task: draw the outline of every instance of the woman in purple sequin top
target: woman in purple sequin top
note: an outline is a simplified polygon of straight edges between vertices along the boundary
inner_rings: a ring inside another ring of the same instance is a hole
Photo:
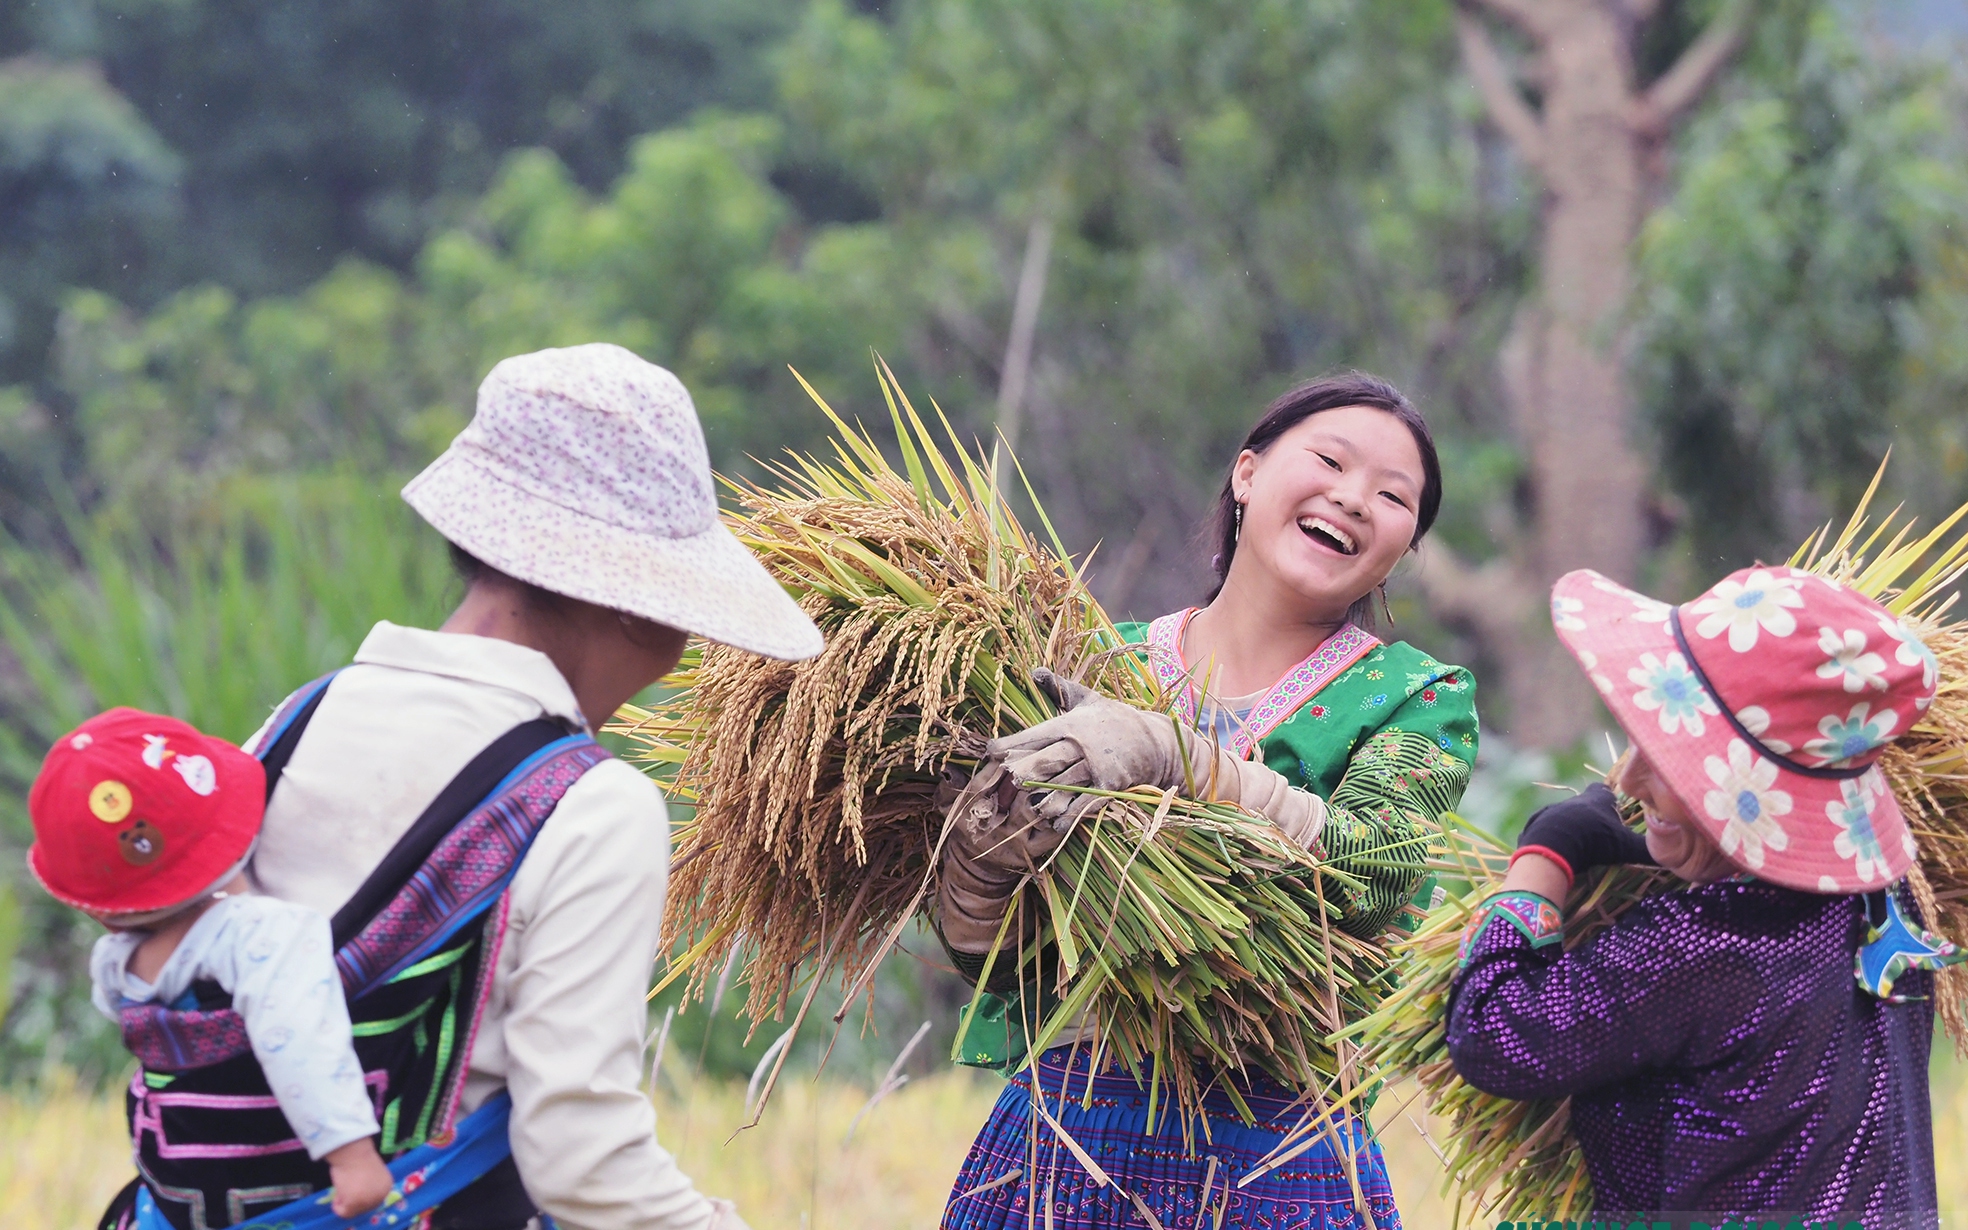
[[[1612,792],[1601,786],[1532,817],[1503,887],[1472,920],[1449,1006],[1448,1049],[1458,1072],[1477,1089],[1513,1099],[1571,1099],[1571,1124],[1586,1157],[1599,1214],[1708,1214],[1700,1220],[1862,1221],[1867,1230],[1938,1225],[1927,1071],[1934,1019],[1935,968],[1961,955],[1908,920],[1913,839],[1872,764],[1879,748],[1931,702],[1935,680],[1916,654],[1898,676],[1874,653],[1858,689],[1819,664],[1870,652],[1844,636],[1848,624],[1900,636],[1870,601],[1801,575],[1747,569],[1685,607],[1669,609],[1586,572],[1562,579],[1554,596],[1554,620],[1634,742],[1619,785],[1647,808],[1645,840],[1621,824]],[[1590,866],[1657,861],[1691,886],[1642,901],[1588,943],[1564,952],[1562,902]],[[1874,725],[1872,742],[1856,748],[1825,743],[1862,691],[1867,714],[1906,711]],[[1781,584],[1781,604],[1746,636],[1704,614],[1735,615]]]

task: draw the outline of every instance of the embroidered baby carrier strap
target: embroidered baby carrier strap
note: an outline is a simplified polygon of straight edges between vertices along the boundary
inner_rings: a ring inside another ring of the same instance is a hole
[[[448,783],[333,918],[331,926],[359,1059],[382,1127],[378,1147],[387,1156],[451,1143],[470,1052],[506,931],[505,891],[536,835],[569,787],[609,754],[589,736],[544,718],[521,723],[486,747]],[[191,989],[196,1005],[134,1007],[123,1012],[125,1042],[143,1065],[130,1086],[128,1108],[141,1181],[163,1221],[181,1230],[237,1225],[329,1186],[327,1167],[311,1160],[281,1111],[250,1048],[242,1022],[221,987],[202,982]],[[270,797],[328,683],[324,679],[297,693],[275,718],[261,747]],[[496,1203],[531,1210],[506,1150],[455,1201],[475,1207],[492,1185]],[[447,1224],[441,1207],[432,1225]]]
[[[1248,759],[1264,738],[1350,668],[1383,642],[1355,624],[1344,624],[1295,667],[1291,669],[1252,708],[1230,736],[1229,749]],[[1147,639],[1150,666],[1175,715],[1190,727],[1198,726],[1199,694],[1206,681],[1193,678],[1179,648],[1184,630],[1196,607],[1157,618],[1150,624]]]

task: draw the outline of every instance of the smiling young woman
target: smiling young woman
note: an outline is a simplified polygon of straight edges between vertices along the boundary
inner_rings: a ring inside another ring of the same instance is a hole
[[[1263,814],[1363,887],[1327,887],[1336,927],[1370,937],[1397,921],[1421,884],[1427,845],[1441,814],[1458,803],[1475,761],[1477,728],[1472,677],[1402,642],[1384,642],[1373,634],[1375,601],[1392,570],[1433,525],[1443,495],[1439,461],[1425,420],[1396,388],[1353,372],[1297,385],[1272,404],[1248,434],[1224,482],[1215,527],[1217,586],[1206,605],[1119,628],[1157,672],[1183,725],[1061,686],[1065,713],[987,749],[1028,791],[1010,806],[1044,817],[1058,811],[1059,784],[1121,789],[1144,784],[1202,792]],[[1027,1225],[1044,1201],[1043,1223],[1063,1230],[1156,1221],[1165,1226],[1208,1224],[1364,1227],[1398,1230],[1400,1221],[1377,1145],[1363,1123],[1347,1118],[1293,1161],[1237,1187],[1301,1118],[1300,1092],[1259,1071],[1224,1079],[1204,1098],[1209,1130],[1186,1136],[1178,1115],[1148,1113],[1170,1099],[1119,1068],[1088,1072],[1092,1026],[1082,1026],[1026,1067],[1024,998],[1041,992],[993,973],[980,1015],[1007,1023],[1001,1052],[966,1045],[966,1059],[1013,1076],[959,1175],[943,1225],[970,1230]],[[1003,850],[976,850],[955,839],[946,850],[938,922],[957,967],[977,979],[1019,879],[997,875]],[[1023,851],[1041,859],[1064,835],[1041,824],[1017,835]],[[1058,1130],[1096,1159],[1112,1184],[1093,1179]],[[1162,766],[1163,780],[1143,782],[1144,766]],[[1033,1115],[1034,1095],[1045,1100],[1046,1119]]]

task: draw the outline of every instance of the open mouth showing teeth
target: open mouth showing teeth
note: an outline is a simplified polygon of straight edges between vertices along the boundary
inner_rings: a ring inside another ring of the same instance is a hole
[[[1315,541],[1341,554],[1350,556],[1355,554],[1357,548],[1354,539],[1342,529],[1322,517],[1306,517],[1299,519],[1297,523],[1302,532]]]

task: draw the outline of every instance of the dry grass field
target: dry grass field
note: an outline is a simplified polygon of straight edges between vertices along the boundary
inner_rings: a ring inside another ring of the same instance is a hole
[[[705,1190],[732,1197],[756,1230],[916,1230],[935,1226],[953,1175],[1000,1087],[998,1081],[960,1071],[913,1083],[889,1097],[862,1120],[851,1142],[843,1139],[867,1092],[845,1084],[791,1080],[782,1085],[762,1125],[728,1140],[742,1117],[743,1087],[710,1083],[663,1091],[659,1099],[659,1133]],[[119,1099],[79,1091],[59,1079],[32,1096],[0,1095],[0,1227],[85,1230],[130,1173]],[[1408,1230],[1449,1230],[1451,1212],[1440,1193],[1441,1167],[1421,1132],[1420,1116],[1396,1113],[1404,1099],[1398,1090],[1382,1100],[1377,1118]],[[1941,1059],[1935,1068],[1934,1114],[1943,1226],[1968,1226],[1968,1169],[1946,1162],[1968,1156],[1968,1066]]]

